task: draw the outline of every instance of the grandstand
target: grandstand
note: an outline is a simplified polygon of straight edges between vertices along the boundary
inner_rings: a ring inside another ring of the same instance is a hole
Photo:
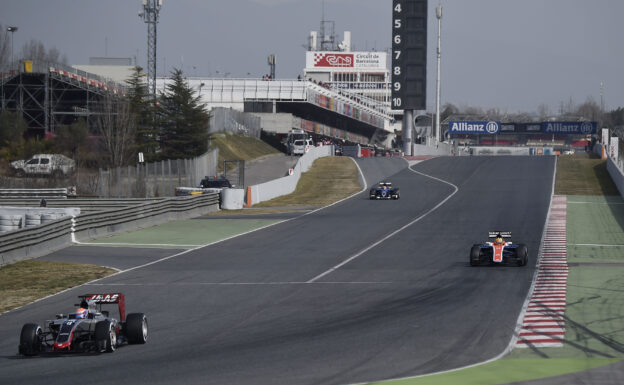
[[[26,137],[44,138],[54,134],[61,125],[68,125],[74,122],[79,118],[84,118],[90,128],[93,124],[92,119],[97,113],[97,107],[105,97],[125,95],[126,91],[124,86],[107,78],[58,64],[45,62],[36,62],[25,60],[20,62],[19,66],[5,69],[0,72],[0,109],[20,112],[28,127]]]
[[[189,85],[198,91],[202,101],[209,109],[223,107],[259,115],[266,118],[266,115],[289,115],[290,126],[263,125],[263,131],[270,134],[283,135],[292,129],[302,129],[319,138],[339,139],[354,143],[365,144],[375,141],[380,145],[393,132],[392,121],[388,104],[362,95],[355,95],[347,91],[330,88],[312,81],[290,80],[188,78]],[[157,89],[163,91],[169,78],[157,78]],[[267,122],[271,119],[262,119]]]

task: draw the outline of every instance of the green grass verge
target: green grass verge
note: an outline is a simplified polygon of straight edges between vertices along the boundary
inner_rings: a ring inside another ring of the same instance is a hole
[[[274,223],[279,220],[261,219],[220,219],[206,220],[190,219],[173,221],[144,229],[87,242],[84,244],[104,244],[113,246],[134,247],[188,249],[220,240]]]
[[[223,160],[243,160],[247,161],[267,155],[275,154],[279,154],[280,152],[261,140],[255,138],[225,133],[219,133],[210,135],[210,148],[219,148],[218,167],[218,171],[223,172]]]
[[[592,359],[588,360],[570,359],[503,359],[470,368],[434,375],[377,382],[370,384],[399,385],[447,385],[451,384],[472,385],[493,385],[506,384],[543,378],[578,372],[610,364],[619,361],[615,359]]]
[[[99,266],[83,264],[60,262],[28,260],[14,263],[0,268],[0,313],[7,311],[31,302],[35,300],[90,281],[112,274],[115,270]]]
[[[606,168],[606,160],[602,160],[596,154],[575,154],[573,155],[563,155],[558,157],[557,168],[557,174],[555,186],[555,194],[562,195],[619,195],[617,188],[610,177]]]
[[[292,194],[287,195],[254,205],[254,207],[312,206],[322,206],[330,204],[347,197],[361,190],[357,176],[357,169],[354,163],[350,158],[344,157],[324,157],[315,160],[311,168],[306,172],[302,174],[296,189]]]

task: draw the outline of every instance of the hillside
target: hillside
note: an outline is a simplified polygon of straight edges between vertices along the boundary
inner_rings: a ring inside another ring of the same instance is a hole
[[[210,148],[219,148],[219,173],[222,169],[224,160],[243,160],[247,161],[259,158],[263,156],[280,153],[276,149],[259,139],[227,133],[219,133],[210,135]]]

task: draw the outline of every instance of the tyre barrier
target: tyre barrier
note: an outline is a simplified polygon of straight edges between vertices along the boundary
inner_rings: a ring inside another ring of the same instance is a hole
[[[26,214],[25,217],[25,227],[33,227],[41,225],[42,221],[42,214]]]
[[[50,213],[46,214],[42,214],[41,217],[41,224],[49,223],[54,221],[58,219],[63,217],[63,215],[59,213]]]
[[[22,221],[22,216],[18,215],[0,215],[0,232],[5,232],[17,230],[21,227]]]

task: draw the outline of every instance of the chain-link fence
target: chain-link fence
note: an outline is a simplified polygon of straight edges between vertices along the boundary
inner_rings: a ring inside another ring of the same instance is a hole
[[[175,187],[196,187],[205,176],[216,174],[218,159],[218,149],[214,149],[198,157],[189,159],[164,160],[158,162],[139,164],[135,166],[120,167],[112,169],[99,169],[96,195],[101,198],[143,198],[175,196]]]
[[[255,115],[227,108],[216,107],[212,109],[209,124],[209,133],[222,132],[229,132],[234,134],[257,138],[259,139],[261,135],[261,118]]]

